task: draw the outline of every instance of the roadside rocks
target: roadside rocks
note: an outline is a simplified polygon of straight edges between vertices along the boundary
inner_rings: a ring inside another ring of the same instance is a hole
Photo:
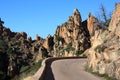
[[[119,72],[120,67],[119,62],[120,50],[120,46],[119,29],[120,25],[118,24],[120,23],[119,20],[120,13],[119,15],[120,7],[120,3],[117,4],[112,16],[110,24],[108,29],[104,30],[100,29],[94,31],[94,36],[92,36],[90,40],[91,42],[91,48],[87,50],[86,50],[84,54],[86,54],[88,58],[88,63],[89,67],[93,69],[94,72],[99,72],[101,74],[106,74],[111,77],[114,77],[119,80],[120,78],[120,70]],[[88,26],[90,27],[88,29],[90,33],[93,31],[89,29],[92,26]],[[88,21],[89,23],[89,20]]]

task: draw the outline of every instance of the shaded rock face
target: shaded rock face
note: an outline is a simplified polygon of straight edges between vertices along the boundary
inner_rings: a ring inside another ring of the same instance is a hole
[[[42,55],[42,58],[44,58],[48,56],[48,52],[46,48],[42,46],[39,50],[39,51]]]
[[[53,37],[50,35],[48,35],[43,44],[43,45],[47,50],[49,53],[53,50],[53,44],[54,46]]]
[[[91,67],[92,68],[94,72],[99,72],[101,74],[107,74],[111,77],[114,77],[119,80],[120,78],[120,63],[119,65],[120,57],[120,44],[119,31],[117,31],[120,26],[120,25],[116,25],[117,23],[119,24],[120,22],[117,21],[119,21],[119,17],[117,16],[120,16],[120,14],[118,13],[120,10],[120,4],[118,3],[116,7],[114,13],[113,11],[113,15],[110,23],[109,28],[108,30],[102,30],[100,29],[95,31],[94,34],[95,32],[94,36],[91,37],[91,48],[87,50],[86,50],[84,54],[86,54],[88,57],[88,63],[89,67]]]
[[[87,22],[83,21],[85,22],[82,22],[81,16],[79,11],[76,9],[75,9],[72,16],[69,17],[68,21],[63,24],[62,25],[57,27],[54,37],[54,51],[52,52],[57,53],[59,53],[59,55],[63,55],[63,57],[65,52],[72,53],[74,54],[72,55],[76,55],[76,51],[81,50],[79,51],[84,51],[88,48],[90,47],[89,36],[90,38],[89,33],[87,29]]]
[[[40,60],[42,58],[42,55],[46,57],[47,55],[47,53],[45,53],[45,54],[39,51],[39,50],[42,46],[44,41],[44,39],[40,38],[36,40],[32,40],[30,36],[27,40],[27,34],[24,32],[18,33],[20,32],[10,32],[12,31],[8,28],[5,28],[1,22],[0,23],[0,71],[1,75],[0,76],[0,80],[7,80],[12,78],[15,77],[15,76],[20,74],[21,67],[24,66],[30,66],[34,64],[37,57],[37,56],[41,56],[38,60]]]

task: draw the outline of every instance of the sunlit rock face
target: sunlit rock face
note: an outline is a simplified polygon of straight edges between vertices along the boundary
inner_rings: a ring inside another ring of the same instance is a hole
[[[119,36],[120,36],[120,3],[118,3],[117,5],[116,3],[115,9],[113,13],[109,27],[109,30]]]
[[[80,13],[78,10],[79,9],[74,9],[73,15],[72,15],[74,23],[76,26],[81,26],[82,21]]]
[[[91,13],[88,14],[87,26],[89,33],[91,36],[94,35],[95,30],[97,30],[99,22],[98,24],[98,21],[96,17],[95,19],[95,17],[91,15]]]
[[[12,32],[10,29],[3,26],[3,21],[0,20],[0,72],[2,73],[3,77],[0,77],[0,80],[8,80],[7,78],[11,79],[15,77],[16,76],[17,76],[21,73],[21,69],[26,66],[31,66],[37,62],[44,57],[47,57],[48,52],[46,51],[46,52],[41,50],[40,52],[40,50],[43,44],[44,40],[45,39],[43,39],[37,35],[36,38],[36,40],[32,40],[32,38],[31,37],[27,37],[27,33],[25,32]],[[47,49],[43,49],[45,50]]]
[[[58,53],[63,56],[67,54],[68,53],[69,55],[69,53],[73,55],[74,56],[75,56],[77,51],[84,51],[88,48],[90,47],[90,43],[89,38],[90,37],[89,34],[87,27],[87,21],[83,21],[82,23],[82,19],[79,11],[77,10],[79,9],[75,9],[72,15],[73,16],[69,16],[68,21],[61,25],[57,27],[54,37],[54,53]]]
[[[111,77],[114,77],[118,79],[119,80],[120,78],[120,61],[119,63],[120,59],[120,37],[119,33],[120,25],[119,26],[120,22],[120,4],[119,2],[116,6],[112,16],[111,21],[109,25],[108,29],[104,30],[100,29],[94,31],[94,36],[92,36],[90,40],[91,42],[91,48],[87,50],[86,50],[84,54],[86,54],[88,58],[88,63],[89,67],[91,67],[92,68],[94,72],[99,72],[101,74],[107,74]],[[90,25],[88,29],[91,34],[92,29],[91,31],[89,28],[91,27]]]

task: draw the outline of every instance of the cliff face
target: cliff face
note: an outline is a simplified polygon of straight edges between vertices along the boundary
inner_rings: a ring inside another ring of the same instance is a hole
[[[120,40],[119,36],[120,38],[119,32],[120,24],[119,26],[120,22],[120,3],[117,4],[112,16],[110,24],[107,30],[105,30],[99,29],[94,31],[94,36],[92,36],[90,40],[91,40],[91,48],[85,51],[85,53],[88,57],[88,63],[89,67],[90,67],[94,70],[92,71],[99,72],[101,74],[107,74],[111,77],[114,77],[118,79],[119,80],[120,78],[120,63],[119,65],[120,61]],[[90,31],[88,27],[89,32]]]
[[[81,16],[79,11],[76,8],[71,16],[69,17],[68,21],[63,24],[57,28],[55,33],[54,36],[48,35],[49,36],[45,39],[43,39],[38,35],[36,35],[36,39],[34,40],[33,41],[31,37],[27,37],[27,34],[24,32],[18,33],[20,32],[13,32],[8,28],[4,27],[3,24],[4,22],[0,20],[0,72],[2,73],[3,77],[0,78],[1,79],[3,78],[8,79],[8,78],[10,79],[21,73],[21,69],[24,67],[33,65],[41,59],[46,57],[53,56],[58,56],[56,57],[63,56],[77,56],[84,52],[84,51],[90,47],[90,38],[89,33],[87,29],[87,20],[82,22]]]
[[[69,17],[68,21],[63,24],[62,25],[57,27],[54,37],[54,44],[53,48],[54,46],[53,54],[57,54],[54,56],[71,56],[69,55],[73,56],[77,55],[77,53],[85,51],[86,49],[90,47],[89,37],[90,37],[86,26],[85,25],[85,21],[83,24],[82,21],[81,16],[79,11],[76,9],[75,9],[72,16]],[[87,23],[86,24],[87,26]]]
[[[5,28],[2,21],[0,21],[0,74],[1,72],[0,76],[0,80],[8,80],[21,73],[20,71],[23,66],[31,66],[37,62],[35,61],[39,61],[42,57],[46,57],[47,55],[47,51],[46,53],[42,53],[44,52],[39,49],[41,48],[44,41],[42,38],[39,38],[39,40],[34,40],[34,41],[30,38],[32,37],[27,38],[27,34],[24,32],[18,33],[20,32],[12,32],[9,28]],[[36,57],[41,56],[38,58]]]

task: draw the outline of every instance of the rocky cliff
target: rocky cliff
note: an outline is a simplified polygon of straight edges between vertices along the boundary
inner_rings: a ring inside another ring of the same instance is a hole
[[[90,38],[89,33],[87,29],[87,21],[82,22],[82,19],[79,11],[77,10],[79,9],[75,9],[72,15],[72,16],[69,17],[68,21],[63,24],[62,25],[57,27],[56,31],[53,37],[54,39],[53,52],[54,56],[75,56],[80,54],[90,47],[90,40],[89,40]]]
[[[92,35],[90,40],[91,42],[91,48],[85,51],[86,56],[87,54],[88,59],[88,63],[89,67],[93,69],[93,72],[99,72],[101,74],[106,74],[110,76],[110,77],[114,77],[119,80],[120,78],[120,43],[119,45],[120,41],[120,31],[119,33],[120,25],[120,4],[119,2],[116,6],[111,19],[108,29],[104,30],[100,29],[94,30],[94,26],[92,25],[88,26],[88,31],[89,29],[90,34],[93,33],[94,33],[93,37]],[[97,21],[93,19],[92,21],[94,21],[93,23],[95,22],[96,24]],[[88,25],[90,22],[88,18],[88,20]]]
[[[78,56],[84,52],[84,51],[90,47],[90,37],[89,32],[87,28],[87,20],[86,20],[82,22],[82,19],[79,11],[77,10],[79,9],[75,9],[72,15],[72,16],[69,17],[68,21],[57,27],[56,31],[54,35],[55,36],[47,35],[49,36],[45,39],[42,38],[38,35],[36,35],[36,39],[34,40],[33,41],[31,37],[27,37],[27,34],[24,32],[12,32],[10,29],[3,26],[4,22],[0,19],[0,60],[0,69],[1,75],[0,73],[1,78],[0,79],[10,79],[16,76],[17,76],[26,70],[26,69],[23,68],[30,67],[36,63],[39,62],[40,59],[52,56],[60,57],[61,56]]]
[[[39,40],[37,37],[37,40],[32,40],[32,38],[30,37],[27,38],[27,34],[24,32],[18,33],[20,32],[12,32],[10,29],[3,26],[3,21],[0,20],[0,80],[8,80],[20,74],[21,72],[22,67],[27,66],[31,66],[33,65],[43,57],[46,57],[48,53],[47,50],[45,53],[45,49],[42,45],[44,41],[45,40],[39,37]],[[43,49],[39,49],[41,48],[42,46],[42,48]],[[38,57],[39,55],[39,59]]]

